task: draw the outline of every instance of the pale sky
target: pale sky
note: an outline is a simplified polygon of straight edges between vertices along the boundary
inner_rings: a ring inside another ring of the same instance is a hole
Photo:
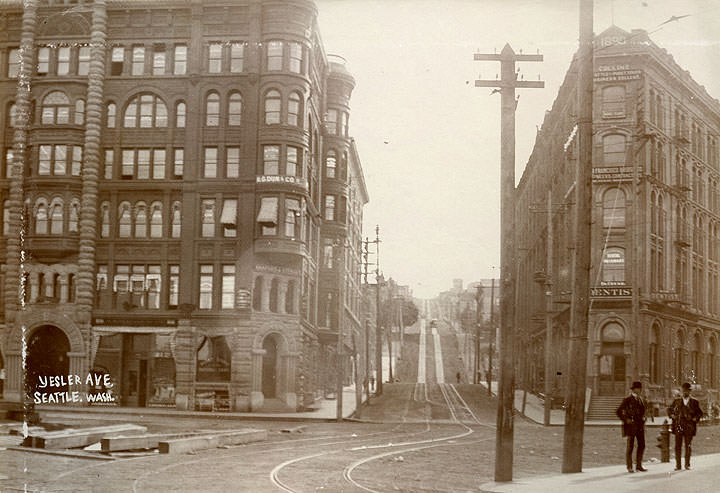
[[[545,81],[545,89],[521,89],[516,116],[516,179],[519,180],[546,110],[550,109],[578,44],[578,0],[318,0],[320,30],[327,53],[343,56],[357,83],[351,101],[350,130],[356,141],[371,201],[365,208],[364,235],[374,238],[374,226],[381,225],[381,268],[385,275],[411,287],[417,297],[431,297],[451,287],[452,278],[462,278],[466,283],[483,278],[498,277],[500,249],[499,203],[500,95],[490,96],[490,88],[474,88],[475,79],[496,79],[499,62],[473,62],[473,52],[498,53],[507,41],[516,52],[544,54],[544,61],[518,64],[525,79]],[[627,31],[638,28],[647,30],[655,43],[664,48],[715,98],[720,98],[720,0],[614,0],[595,0],[595,34],[603,31],[613,23]],[[672,16],[689,15],[685,18],[659,26]]]

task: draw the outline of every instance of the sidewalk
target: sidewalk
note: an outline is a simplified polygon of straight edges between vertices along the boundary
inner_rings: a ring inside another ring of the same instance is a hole
[[[707,493],[717,491],[720,483],[720,454],[693,456],[691,470],[674,471],[674,462],[667,463],[651,462],[643,464],[649,471],[628,474],[624,465],[618,465],[590,468],[575,474],[558,474],[550,476],[523,478],[506,483],[491,482],[480,486],[480,490],[484,492],[509,493],[569,492],[596,493],[650,491],[654,493]]]
[[[240,412],[224,412],[186,411],[169,408],[148,407],[146,408],[105,406],[73,407],[58,405],[40,405],[36,407],[42,420],[63,419],[116,420],[155,417],[210,419],[228,419],[266,421],[334,421],[337,416],[337,401],[333,399],[322,399],[317,402],[318,407],[311,411],[282,413]],[[355,385],[343,388],[343,403],[342,417],[347,418],[352,416],[356,408]]]

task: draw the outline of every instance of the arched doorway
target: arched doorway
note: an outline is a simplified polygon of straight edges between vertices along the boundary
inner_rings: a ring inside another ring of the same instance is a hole
[[[263,350],[265,351],[262,362],[262,391],[265,398],[275,398],[277,394],[277,343],[274,337],[268,336],[263,341]]]
[[[609,322],[603,326],[601,333],[601,350],[599,374],[600,375],[599,386],[599,391],[600,395],[621,395],[625,392],[626,364],[626,360],[624,352],[624,330],[623,326],[616,322]]]
[[[53,376],[64,376],[66,381],[69,373],[69,359],[67,354],[70,350],[70,343],[64,332],[55,326],[46,325],[34,330],[28,341],[27,352],[27,362],[26,383],[25,387],[32,397],[36,391],[42,394],[50,394],[54,392],[68,391],[68,386],[46,386],[48,377]]]

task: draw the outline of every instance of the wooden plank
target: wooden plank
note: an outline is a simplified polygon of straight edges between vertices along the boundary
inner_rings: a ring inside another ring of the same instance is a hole
[[[163,454],[167,453],[172,454],[185,453],[200,450],[218,447],[224,445],[234,445],[266,440],[267,438],[267,430],[247,429],[246,430],[193,437],[174,439],[159,442],[159,452]]]
[[[131,436],[126,436],[106,437],[101,440],[101,451],[105,453],[116,451],[157,448],[160,441],[204,435],[208,435],[211,431],[204,431],[180,433],[162,434],[147,434]],[[227,430],[227,432],[241,431],[243,430]]]

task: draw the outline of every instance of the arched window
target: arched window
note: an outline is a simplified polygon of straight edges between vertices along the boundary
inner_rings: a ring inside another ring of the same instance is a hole
[[[615,247],[606,248],[602,261],[602,275],[601,279],[603,283],[610,285],[619,285],[625,283],[625,251],[623,248]]]
[[[626,140],[625,136],[617,134],[611,134],[603,137],[603,146],[604,164],[607,166],[624,166],[626,162]]]
[[[271,90],[266,94],[264,103],[265,115],[265,124],[267,125],[280,123],[281,107],[281,94],[276,90]]]
[[[35,211],[35,234],[48,234],[48,213],[47,206],[44,200],[41,199],[36,202]]]
[[[43,99],[42,106],[42,115],[41,120],[42,124],[65,124],[69,123],[69,99],[63,92],[55,91],[50,93]]]
[[[263,278],[261,275],[255,278],[253,290],[253,310],[257,311],[261,311],[262,307]]]
[[[238,93],[232,93],[229,98],[228,107],[228,125],[232,126],[236,126],[241,124],[242,107],[242,96]]]
[[[75,278],[76,278],[75,274],[68,274],[68,302],[73,304],[76,300],[76,282]]]
[[[620,188],[609,188],[603,196],[603,226],[606,228],[625,228],[625,194]]]
[[[665,237],[665,225],[666,215],[664,207],[664,202],[663,195],[659,192],[657,199],[657,215],[658,213],[657,222],[657,233],[659,237]]]
[[[684,367],[685,363],[684,358],[684,349],[685,340],[684,335],[681,330],[677,335],[677,343],[675,349],[674,361],[675,363],[674,373],[675,379],[678,383],[684,380]]]
[[[650,331],[649,348],[649,372],[650,382],[654,384],[660,383],[660,371],[659,350],[658,350],[660,338],[660,329],[658,325],[654,324]]]
[[[171,236],[174,238],[179,238],[181,233],[181,209],[180,202],[174,202],[172,208],[172,221]]]
[[[125,110],[124,119],[124,127],[129,128],[138,128],[167,127],[167,108],[164,102],[158,97],[152,94],[141,94],[131,100]]]
[[[294,126],[301,126],[301,121],[300,116],[302,113],[301,102],[301,98],[299,94],[295,92],[290,94],[288,101],[287,124]]]
[[[107,128],[115,128],[116,124],[116,103],[108,103],[106,112],[107,112],[106,118],[107,116],[106,124]]]
[[[336,176],[337,160],[335,151],[330,150],[332,151],[328,151],[326,158],[325,166],[326,170],[326,177],[331,178],[335,178]]]
[[[147,215],[146,206],[144,202],[138,202],[135,206],[135,238],[145,238],[147,235]]]
[[[695,382],[702,382],[703,375],[702,374],[703,367],[702,356],[702,336],[700,333],[696,333],[694,339],[693,349],[691,353],[691,370],[693,374]]]
[[[206,126],[218,126],[220,117],[220,98],[218,94],[213,92],[209,94],[206,99]]]
[[[162,229],[163,225],[162,212],[162,205],[158,202],[154,202],[151,206],[150,237],[157,238],[162,237]]]
[[[184,128],[186,121],[186,105],[183,101],[176,104],[175,125],[178,128]]]
[[[124,202],[119,205],[118,217],[119,217],[118,223],[119,227],[118,236],[121,237],[127,238],[131,236],[131,227],[132,223],[130,209],[130,202]]]
[[[75,108],[74,123],[77,125],[83,125],[85,121],[85,101],[82,99],[78,99],[75,104]]]
[[[12,127],[16,127],[18,122],[18,113],[17,106],[15,103],[11,103],[9,107],[8,116],[9,114],[8,122],[9,120],[9,126]]]
[[[50,233],[54,235],[59,235],[63,233],[63,206],[61,201],[55,200],[52,205],[50,209]]]
[[[101,237],[105,238],[109,237],[110,229],[109,203],[109,202],[106,201],[101,204]]]
[[[78,232],[79,214],[79,201],[75,198],[71,203],[69,211],[68,232]]]
[[[269,303],[269,308],[271,312],[276,313],[279,311],[278,301],[279,287],[279,281],[277,278],[273,278],[271,282]]]
[[[710,388],[717,388],[718,380],[718,364],[717,343],[716,339],[711,339],[708,344],[708,370],[709,384]]]

